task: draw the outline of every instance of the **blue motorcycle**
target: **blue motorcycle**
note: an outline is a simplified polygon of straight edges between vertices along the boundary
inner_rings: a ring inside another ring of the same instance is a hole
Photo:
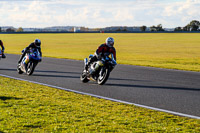
[[[38,62],[40,62],[42,58],[41,59],[40,51],[39,53],[38,49],[32,49],[28,51],[20,63],[18,64],[17,69],[17,70],[19,74],[26,73],[28,75],[32,75],[32,73],[33,73],[36,66],[37,66]],[[24,51],[23,49],[22,54]]]

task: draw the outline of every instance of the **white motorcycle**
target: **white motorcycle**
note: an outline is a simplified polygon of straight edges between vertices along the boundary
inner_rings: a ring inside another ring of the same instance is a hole
[[[92,63],[88,66],[88,71],[87,71],[84,69],[83,71],[80,77],[80,80],[84,83],[86,83],[91,80],[96,81],[97,81],[98,84],[101,85],[105,84],[106,80],[107,81],[111,71],[112,71],[117,64],[115,60],[114,59],[113,55],[111,53],[112,58],[108,58],[110,57],[108,55],[103,57],[100,59]],[[88,59],[86,58],[85,58],[84,63],[85,66],[86,64],[88,63]],[[90,55],[89,58],[90,58],[94,55]],[[85,67],[84,65],[84,67],[85,69]]]

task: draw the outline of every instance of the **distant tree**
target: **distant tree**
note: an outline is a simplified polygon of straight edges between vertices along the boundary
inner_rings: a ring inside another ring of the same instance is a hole
[[[190,26],[189,25],[185,25],[187,26],[183,27],[183,31],[190,31]]]
[[[121,29],[119,28],[115,31],[121,31]]]
[[[2,32],[1,27],[0,28],[0,32]]]
[[[140,30],[144,32],[144,30],[145,32],[147,27],[146,26],[142,26],[141,25]]]
[[[24,28],[20,27],[15,31],[18,32],[23,32],[23,29]]]
[[[183,31],[181,27],[177,27],[173,30],[176,31]]]
[[[184,27],[183,26],[183,31],[198,31],[198,30],[200,26],[200,22],[196,20],[192,20],[191,22]]]
[[[189,25],[192,32],[193,31],[197,31],[198,30],[200,26],[200,22],[196,20],[192,20],[194,21],[191,21]]]
[[[127,27],[125,27],[121,30],[125,32],[127,31]]]
[[[9,28],[5,30],[7,31],[5,32],[15,32],[15,30],[11,28]]]
[[[157,27],[153,25],[153,26],[150,27],[150,31],[157,31]]]
[[[162,24],[158,24],[157,26],[152,26],[150,27],[150,31],[164,31],[163,27],[162,29]]]
[[[162,29],[162,24],[158,24],[157,27],[157,31],[164,31],[163,27]]]

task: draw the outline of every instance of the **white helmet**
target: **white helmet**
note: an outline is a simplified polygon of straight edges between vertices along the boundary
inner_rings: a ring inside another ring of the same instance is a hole
[[[114,39],[112,37],[108,37],[106,40],[106,45],[110,47],[113,47],[114,43]]]

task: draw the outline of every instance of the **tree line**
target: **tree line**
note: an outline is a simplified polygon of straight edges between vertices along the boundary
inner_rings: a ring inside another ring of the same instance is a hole
[[[177,30],[178,32],[185,31],[200,31],[200,22],[197,20],[192,20],[190,23],[183,27],[178,27],[174,28],[175,33]],[[159,31],[165,31],[165,30],[162,25],[163,24],[157,24],[159,25],[155,26],[154,25],[150,27],[149,26],[150,31],[154,32]],[[19,27],[19,28],[15,30],[15,29],[10,28],[6,29],[6,32],[23,32],[23,28],[21,27]],[[140,30],[143,32],[147,31],[147,26],[142,26],[141,25]],[[120,29],[120,28],[117,30],[115,31],[121,31],[125,32],[127,31],[126,27],[125,29]],[[1,26],[0,28],[0,32],[2,32]]]
[[[200,22],[196,20],[191,21],[190,23],[183,27],[177,27],[173,30],[176,31],[200,31],[199,26],[200,28]]]
[[[200,22],[197,20],[192,20],[190,23],[183,27],[177,27],[173,30],[176,31],[200,31],[199,27],[200,29]],[[156,31],[165,31],[162,26],[162,24],[157,24],[159,25],[155,26],[154,25],[150,27],[150,31],[153,31],[151,32]],[[145,32],[147,28],[146,26],[141,26],[140,29],[141,31]]]

